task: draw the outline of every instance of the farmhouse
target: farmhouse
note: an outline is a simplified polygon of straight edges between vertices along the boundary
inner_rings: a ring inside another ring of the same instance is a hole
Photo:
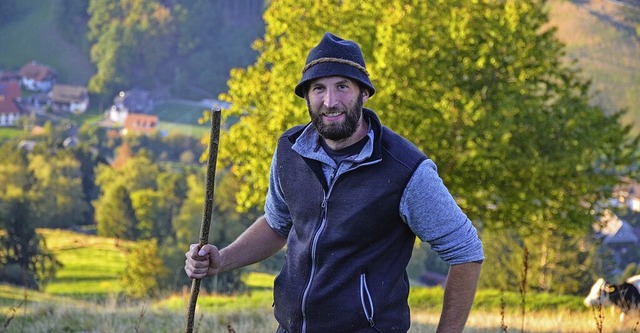
[[[638,244],[639,238],[635,233],[633,227],[627,222],[621,219],[616,215],[608,211],[595,226],[594,224],[594,228],[598,234],[602,239],[603,243],[614,248],[622,248]]]
[[[64,112],[71,112],[77,114],[85,112],[89,104],[89,95],[86,87],[60,84],[55,84],[49,94],[51,106],[53,111]]]
[[[38,92],[47,92],[51,90],[56,80],[56,74],[53,69],[45,65],[32,61],[21,68],[19,72],[23,87],[31,91]]]
[[[610,211],[606,210],[602,217],[592,226],[597,238],[601,240],[603,246],[610,251],[615,266],[614,270],[621,272],[628,264],[640,262],[640,258],[636,254],[640,246],[640,229],[633,227],[629,222]]]
[[[10,81],[6,82],[0,82],[0,127],[16,126],[17,122],[20,118],[21,112],[17,104],[17,99],[21,97],[19,83],[14,81]]]
[[[121,130],[122,135],[135,134],[148,134],[157,129],[159,124],[159,117],[155,115],[132,113],[127,116],[125,120],[123,129]]]
[[[113,104],[109,111],[109,119],[114,122],[122,124],[130,113],[145,114],[150,113],[154,105],[150,92],[137,88],[126,91],[121,91],[113,100]]]

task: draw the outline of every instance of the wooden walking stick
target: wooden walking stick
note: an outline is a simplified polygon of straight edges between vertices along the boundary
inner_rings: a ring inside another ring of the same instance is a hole
[[[219,142],[219,138],[221,122],[221,109],[217,106],[213,106],[211,112],[211,126],[207,164],[206,183],[205,202],[199,237],[199,248],[208,243],[208,239],[214,200],[214,188],[217,157]],[[189,305],[186,330],[187,333],[193,332],[196,303],[199,292],[201,279],[192,279],[191,295]]]

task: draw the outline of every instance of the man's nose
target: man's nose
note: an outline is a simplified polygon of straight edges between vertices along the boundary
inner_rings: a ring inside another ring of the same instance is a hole
[[[332,89],[327,89],[324,98],[324,103],[325,107],[330,108],[337,106],[338,102],[336,93],[331,90]]]

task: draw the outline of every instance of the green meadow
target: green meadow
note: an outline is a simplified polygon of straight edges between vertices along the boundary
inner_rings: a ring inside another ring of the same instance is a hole
[[[133,300],[125,298],[121,293],[120,276],[124,269],[128,251],[134,246],[131,242],[61,230],[38,230],[44,236],[47,246],[64,265],[42,291],[34,291],[7,285],[0,285],[0,332],[34,332],[179,332],[185,329],[190,290],[186,287],[154,299]],[[525,298],[519,293],[494,290],[479,290],[465,332],[527,331],[532,332],[609,332],[638,331],[638,320],[632,318],[623,325],[619,323],[617,314],[607,309],[587,309],[582,304],[583,295],[559,295],[528,293]],[[253,271],[243,277],[249,288],[247,293],[232,295],[217,295],[201,290],[198,300],[194,325],[196,332],[247,332],[254,333],[275,331],[276,325],[272,315],[272,286],[274,275]],[[443,291],[440,287],[413,286],[409,300],[412,311],[412,333],[434,332],[437,325]],[[602,329],[598,330],[598,322]]]
[[[57,274],[55,280],[47,283],[44,292],[52,295],[69,296],[76,298],[104,298],[112,294],[117,294],[121,289],[118,278],[125,266],[126,254],[132,244],[127,241],[90,236],[65,230],[40,230],[41,234],[45,237],[48,249],[54,253],[59,261],[64,265]]]

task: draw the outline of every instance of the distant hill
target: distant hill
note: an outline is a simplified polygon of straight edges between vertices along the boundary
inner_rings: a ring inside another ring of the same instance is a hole
[[[29,8],[21,11],[19,17],[0,28],[0,71],[7,70],[17,70],[25,64],[34,60],[52,67],[58,71],[59,82],[77,85],[86,85],[91,77],[96,71],[90,61],[87,43],[79,42],[75,45],[68,42],[60,34],[55,24],[55,11],[59,1],[38,1],[33,4],[33,0],[26,0],[21,5]]]
[[[636,132],[640,131],[640,0],[549,0],[551,24],[558,28],[557,37],[566,44],[568,57],[577,59],[585,77],[593,79],[594,102],[609,111],[627,109],[628,113],[624,119],[625,123],[635,124]],[[34,9],[0,29],[0,70],[15,70],[29,61],[36,60],[59,70],[60,81],[72,84],[87,84],[95,69],[89,59],[89,53],[86,43],[71,44],[63,39],[57,31],[55,24],[54,11],[58,1],[43,1],[25,0],[26,3],[35,3]]]
[[[628,113],[623,121],[634,126],[636,132],[640,132],[640,1],[636,0],[615,1],[607,0],[577,0],[571,1],[549,0],[551,25],[558,27],[557,38],[566,44],[568,58],[576,58],[585,76],[592,79],[594,91],[594,102],[609,111],[627,109]]]

